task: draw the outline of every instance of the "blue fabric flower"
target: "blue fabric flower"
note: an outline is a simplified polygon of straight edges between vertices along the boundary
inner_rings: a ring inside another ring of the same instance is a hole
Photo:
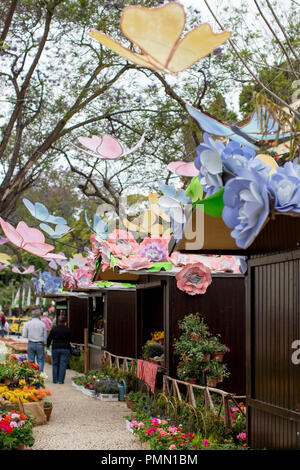
[[[221,142],[215,141],[205,132],[203,136],[205,142],[197,147],[197,156],[194,163],[195,167],[199,170],[199,179],[207,198],[222,188],[223,184],[222,178],[223,168],[221,155],[225,147]]]
[[[230,234],[236,241],[237,246],[244,249],[248,247],[253,241],[260,231],[268,216],[269,212],[269,197],[267,189],[267,178],[257,173],[254,169],[240,171],[240,176],[231,179],[225,184],[225,188],[223,198],[225,205],[222,216],[224,221],[227,226],[234,229]]]
[[[274,197],[274,210],[281,212],[287,212],[291,211],[295,212],[300,213],[300,179],[296,172],[294,168],[289,165],[285,164],[284,167],[281,167],[279,172],[271,175],[268,186],[269,193]],[[294,174],[296,176],[290,176],[290,174]]]
[[[42,279],[42,281],[46,282],[52,279],[52,274],[49,272],[45,271],[40,274],[40,279]]]
[[[37,294],[40,294],[42,291],[42,285],[41,280],[34,277],[31,280],[33,284],[34,288],[35,289]]]
[[[277,174],[282,174],[286,176],[290,176],[295,177],[300,179],[300,169],[299,158],[297,158],[292,161],[294,162],[286,162],[283,167],[278,167],[277,170]]]

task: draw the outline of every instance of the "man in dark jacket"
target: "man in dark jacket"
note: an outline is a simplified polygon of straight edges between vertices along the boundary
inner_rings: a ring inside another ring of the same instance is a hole
[[[47,341],[47,347],[49,348],[52,342],[52,367],[53,383],[63,384],[65,379],[66,370],[68,363],[70,355],[71,349],[70,343],[72,342],[72,335],[71,330],[67,326],[66,320],[63,318],[58,318],[58,325],[53,327],[50,332]]]

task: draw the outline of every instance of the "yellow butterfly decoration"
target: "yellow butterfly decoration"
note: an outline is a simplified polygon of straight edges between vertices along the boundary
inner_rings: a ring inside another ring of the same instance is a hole
[[[170,237],[170,220],[168,216],[161,212],[158,206],[158,199],[159,195],[149,193],[149,205],[150,209],[144,211],[141,215],[130,222],[125,218],[123,220],[123,224],[129,231],[136,232],[149,235],[150,233],[152,237]],[[164,226],[156,221],[159,217],[168,223],[168,228],[164,228]]]
[[[7,255],[3,253],[0,253],[0,263],[6,264],[10,264],[9,261],[11,260],[11,256]]]
[[[141,66],[162,72],[174,74],[185,70],[209,54],[216,49],[230,38],[232,32],[213,33],[209,24],[202,24],[193,29],[180,39],[186,23],[185,11],[181,4],[174,2],[154,8],[149,8],[138,6],[130,6],[123,9],[120,22],[121,31],[141,52],[133,52],[102,32],[92,28],[89,35],[105,46],[123,57],[127,60]]]

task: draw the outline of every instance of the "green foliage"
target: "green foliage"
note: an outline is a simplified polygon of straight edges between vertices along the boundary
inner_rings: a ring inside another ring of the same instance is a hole
[[[143,347],[143,356],[145,359],[157,357],[157,356],[160,357],[164,352],[164,346],[161,344],[157,342],[153,341],[148,341]]]
[[[71,355],[69,359],[69,368],[73,370],[82,373],[84,372],[84,353],[82,352],[81,351],[80,356],[73,356]]]
[[[228,348],[219,342],[219,335],[212,335],[204,321],[198,313],[185,316],[183,320],[179,323],[179,327],[182,331],[180,338],[174,341],[175,354],[180,357],[180,362],[177,371],[178,377],[183,380],[188,380],[194,378],[202,381],[203,377],[203,373],[207,373],[210,377],[217,378],[224,378],[229,376],[226,366],[220,363],[215,359],[209,356],[215,352],[227,352]]]

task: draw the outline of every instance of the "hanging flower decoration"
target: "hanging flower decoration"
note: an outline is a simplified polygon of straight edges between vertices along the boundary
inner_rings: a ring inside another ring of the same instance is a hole
[[[181,39],[181,35],[184,29],[186,20],[183,6],[175,1],[168,4],[153,8],[148,8],[137,6],[131,6],[123,9],[120,23],[123,34],[131,41],[134,46],[140,49],[141,53],[135,52],[123,46],[118,42],[96,29],[92,29],[89,34],[100,43],[123,57],[128,61],[141,66],[167,73],[177,73],[185,70],[212,52],[227,41],[232,36],[230,32],[213,33],[209,24],[203,24],[193,29]]]
[[[39,278],[32,278],[32,282],[36,291],[37,294],[41,294],[42,292],[45,294],[57,294],[62,287],[62,279],[58,277],[53,276],[50,272],[46,271],[45,271],[41,273],[40,274]]]
[[[168,252],[168,239],[158,238],[145,238],[141,244],[140,243],[140,248],[138,252],[139,256],[144,257],[148,259],[153,262],[167,262]]]
[[[177,191],[174,187],[166,185],[159,181],[159,186],[164,195],[159,198],[158,203],[160,210],[166,214],[170,218],[173,236],[177,242],[182,239],[184,231],[184,227],[188,216],[191,211],[191,207],[189,207],[189,203],[191,202],[191,198],[187,197],[184,190]]]
[[[210,271],[210,269],[202,263],[193,263],[191,264],[187,264],[180,272],[176,274],[177,285],[178,289],[183,291],[190,295],[204,294],[212,281]]]
[[[65,264],[65,265],[61,267],[60,273],[63,285],[70,289],[71,292],[75,287],[76,289],[76,281],[74,275],[74,269],[72,265],[68,263]]]
[[[268,189],[270,193],[274,199],[274,210],[282,213],[291,212],[300,213],[300,180],[299,176],[290,176],[291,171],[291,166],[283,166],[278,173],[271,175],[268,185]],[[297,174],[295,171],[295,175]]]

